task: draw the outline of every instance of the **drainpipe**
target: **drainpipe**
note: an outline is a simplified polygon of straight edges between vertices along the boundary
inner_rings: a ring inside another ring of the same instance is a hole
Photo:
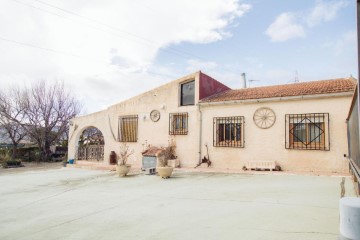
[[[198,108],[200,116],[199,117],[200,126],[199,129],[199,160],[198,167],[201,163],[202,149],[202,117],[201,106],[202,105],[198,104]]]

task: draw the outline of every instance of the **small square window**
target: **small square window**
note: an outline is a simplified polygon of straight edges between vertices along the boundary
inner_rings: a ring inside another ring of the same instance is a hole
[[[169,120],[169,135],[187,135],[188,133],[188,113],[170,113]]]
[[[286,118],[286,148],[289,149],[320,150],[330,150],[329,137],[329,131],[328,127],[329,121],[329,113],[310,113],[308,114],[287,114],[285,120]]]
[[[181,106],[194,105],[195,103],[195,82],[194,80],[189,82],[181,84],[181,88],[180,104]]]
[[[220,117],[214,118],[214,146],[217,147],[244,147],[244,133],[243,129],[244,125],[244,117],[242,116],[236,116],[234,117]]]

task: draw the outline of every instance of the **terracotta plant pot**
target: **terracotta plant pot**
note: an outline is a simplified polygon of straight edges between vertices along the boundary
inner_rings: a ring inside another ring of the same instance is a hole
[[[172,173],[174,168],[172,167],[168,167],[168,166],[166,167],[158,167],[156,168],[159,175],[161,177],[165,179],[170,177]]]
[[[116,170],[119,176],[123,177],[127,175],[129,173],[131,166],[130,164],[127,164],[123,165],[118,165],[116,166]]]

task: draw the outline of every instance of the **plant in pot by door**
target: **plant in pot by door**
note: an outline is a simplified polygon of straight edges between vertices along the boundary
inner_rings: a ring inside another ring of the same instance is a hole
[[[63,159],[62,162],[62,166],[65,167],[67,166],[67,159]]]
[[[158,157],[158,164],[157,171],[160,177],[164,178],[165,179],[170,177],[173,171],[173,167],[169,166],[168,165],[168,160],[176,159],[175,152],[175,150],[176,146],[174,141],[172,139],[169,143],[169,144],[164,150]]]
[[[118,175],[123,177],[127,175],[129,173],[131,166],[130,164],[127,164],[127,162],[129,158],[134,152],[134,150],[129,151],[129,146],[124,143],[123,142],[120,146],[120,152],[118,156],[116,170],[118,174]]]

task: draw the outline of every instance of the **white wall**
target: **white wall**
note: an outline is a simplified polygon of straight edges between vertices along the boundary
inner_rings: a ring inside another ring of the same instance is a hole
[[[345,121],[351,100],[351,96],[347,97],[339,97],[316,99],[296,100],[238,104],[226,105],[210,105],[201,107],[203,114],[203,123],[207,130],[203,132],[203,144],[208,143],[209,147],[209,155],[214,167],[219,168],[240,169],[244,166],[246,161],[276,161],[284,170],[301,171],[313,171],[344,172],[348,171],[348,164],[343,155],[348,153],[347,145],[346,126]],[[285,149],[285,114],[303,114],[306,113],[329,113],[330,141],[330,151],[316,150],[307,150]],[[228,117],[231,116],[244,116],[245,148],[213,147],[213,117]],[[253,114],[259,107],[267,107],[272,109],[276,115],[276,122],[270,129],[262,129],[256,126],[253,121]],[[204,146],[202,152],[206,152]]]
[[[201,159],[206,153],[205,142],[209,147],[209,154],[214,168],[229,169],[242,169],[246,161],[256,161],[267,160],[276,161],[284,170],[301,171],[313,171],[344,172],[348,171],[348,166],[343,154],[348,154],[347,146],[346,125],[345,121],[351,100],[351,95],[344,97],[325,97],[312,99],[272,101],[262,102],[212,105],[200,104],[202,113],[202,130]],[[145,150],[147,143],[156,146],[167,146],[169,139],[169,113],[187,112],[189,117],[188,128],[188,135],[178,135],[174,136],[177,147],[176,153],[182,167],[196,167],[199,160],[200,122],[200,115],[198,103],[199,95],[199,72],[197,72],[110,107],[103,111],[73,119],[73,125],[70,129],[69,158],[74,158],[79,137],[85,128],[91,126],[97,127],[103,133],[105,141],[105,157],[104,162],[108,164],[110,151],[119,152],[120,142],[117,141],[118,129],[118,117],[124,115],[138,115],[138,142],[127,144],[136,151],[130,163],[135,167],[140,167],[142,157],[141,152]],[[300,114],[303,113],[329,113],[330,123],[330,151],[285,149],[285,114]],[[213,147],[213,117],[227,117],[230,116],[245,116],[245,148]],[[276,123],[269,129],[260,129],[253,122],[253,114],[259,107],[268,107],[275,111],[276,117]],[[195,106],[179,106],[179,84],[195,79]],[[154,109],[159,110],[161,114],[160,120],[156,122],[151,121],[149,114]]]
[[[100,112],[73,119],[73,125],[70,130],[71,138],[69,144],[69,158],[74,158],[78,139],[82,132],[86,127],[93,126],[99,128],[104,135],[105,143],[104,156],[105,154],[105,162],[109,162],[109,155],[111,150],[119,153],[120,142],[117,142],[118,128],[118,120],[119,116],[128,115],[138,115],[138,141],[134,143],[126,143],[136,151],[130,163],[136,167],[140,167],[142,157],[141,152],[145,150],[146,144],[150,144],[154,146],[167,146],[170,137],[169,132],[169,113],[188,112],[188,135],[178,135],[172,136],[177,145],[176,152],[181,164],[188,166],[195,166],[199,157],[199,133],[198,108],[197,104],[199,96],[199,72],[197,72],[130,99],[112,106],[105,110]],[[179,101],[179,85],[190,80],[195,80],[195,106],[180,106]],[[150,112],[155,109],[159,110],[161,115],[159,122],[153,122],[150,118]],[[79,127],[74,131],[75,125]]]

